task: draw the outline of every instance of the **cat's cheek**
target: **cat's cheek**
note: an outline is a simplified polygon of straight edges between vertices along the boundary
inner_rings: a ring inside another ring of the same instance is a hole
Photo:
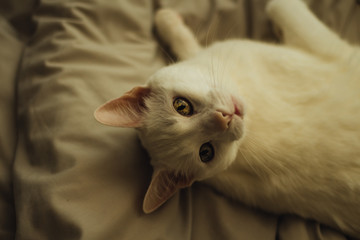
[[[229,129],[229,140],[234,141],[240,140],[243,137],[244,133],[244,120],[239,117],[235,117],[232,121],[232,122]]]

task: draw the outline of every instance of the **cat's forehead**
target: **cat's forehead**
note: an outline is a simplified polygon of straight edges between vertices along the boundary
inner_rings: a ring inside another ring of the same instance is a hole
[[[211,76],[205,69],[199,66],[191,66],[191,64],[176,64],[163,68],[153,75],[149,81],[149,85],[153,90],[158,88],[165,89],[171,91],[175,91],[200,94],[207,94],[211,89],[211,84],[209,84]]]

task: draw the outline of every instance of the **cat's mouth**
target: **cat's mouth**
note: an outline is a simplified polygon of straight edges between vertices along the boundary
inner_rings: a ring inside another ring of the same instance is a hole
[[[228,136],[232,135],[231,136],[231,140],[236,140],[240,138],[243,134],[243,127],[244,109],[243,104],[235,98],[233,96],[232,99],[233,107],[229,108],[232,110],[219,110],[221,109],[216,110],[214,117],[214,125],[217,129],[218,131],[223,132]]]
[[[227,124],[226,133],[227,131],[229,135],[232,140],[236,140],[240,139],[243,135],[243,121],[245,112],[244,111],[244,106],[242,102],[236,98],[232,96],[233,110],[231,116],[228,121]]]
[[[240,116],[236,114],[233,117],[233,118],[229,123],[227,131],[226,131],[229,138],[234,141],[234,140],[238,140],[243,136],[244,130],[243,115]]]

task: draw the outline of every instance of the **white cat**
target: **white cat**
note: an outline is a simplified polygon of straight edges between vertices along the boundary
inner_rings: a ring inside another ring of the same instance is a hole
[[[360,236],[360,50],[342,40],[316,19],[303,2],[296,0],[272,0],[267,7],[268,16],[282,29],[285,45],[277,45],[245,40],[230,40],[214,44],[206,49],[201,48],[193,35],[178,15],[170,10],[159,10],[155,19],[158,33],[182,61],[161,69],[150,78],[146,86],[139,86],[124,95],[101,106],[95,113],[96,120],[108,125],[137,128],[143,145],[149,153],[154,170],[152,180],[145,197],[143,208],[146,213],[154,211],[181,188],[189,186],[195,181],[204,181],[226,195],[250,205],[276,213],[292,213],[324,223],[339,229],[353,236]]]

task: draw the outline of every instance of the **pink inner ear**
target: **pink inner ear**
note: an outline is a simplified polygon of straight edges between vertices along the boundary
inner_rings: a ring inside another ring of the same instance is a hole
[[[139,127],[142,125],[144,114],[146,107],[144,102],[146,97],[150,94],[151,90],[147,87],[139,87],[134,88],[130,91],[126,93],[122,96],[116,99],[110,101],[101,106],[95,111],[94,115],[97,120],[102,123],[106,125],[124,127]]]
[[[170,172],[165,170],[162,170],[154,172],[151,182],[144,199],[143,206],[143,211],[146,213],[150,213],[154,211],[164,203],[176,193],[180,188],[184,188],[190,186],[193,182],[193,178],[185,175],[179,174],[175,174],[174,172]]]

